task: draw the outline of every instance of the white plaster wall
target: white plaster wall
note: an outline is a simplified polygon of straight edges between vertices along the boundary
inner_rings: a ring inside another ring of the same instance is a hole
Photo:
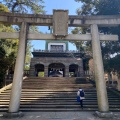
[[[53,45],[63,45],[63,50],[66,50],[66,44],[64,43],[48,43],[48,50],[50,50],[50,46]]]

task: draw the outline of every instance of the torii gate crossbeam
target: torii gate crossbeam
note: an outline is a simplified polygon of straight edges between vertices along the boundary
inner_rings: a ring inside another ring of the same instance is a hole
[[[31,25],[50,26],[54,25],[53,24],[53,15],[48,15],[32,14],[23,14],[13,13],[15,14],[11,13],[1,12],[0,15],[0,21],[4,23],[18,24],[22,24],[20,23],[25,22]],[[89,26],[93,24],[97,24],[99,26],[116,26],[120,24],[120,15],[109,15],[93,16],[83,16],[69,15],[68,24],[69,27],[74,27],[85,26]]]
[[[30,40],[56,40],[56,39],[60,40],[58,39],[63,40],[61,39],[66,40],[72,41],[70,40],[75,41],[91,41],[92,39],[91,35],[93,34],[76,34],[72,35],[74,34],[69,34],[68,36],[59,38],[54,37],[53,34],[46,34],[32,33],[28,33],[27,35],[27,39]],[[19,39],[19,32],[13,32],[15,33],[11,32],[0,32],[0,38],[5,39]],[[102,41],[117,41],[118,39],[118,35],[109,35],[99,34],[99,39]]]

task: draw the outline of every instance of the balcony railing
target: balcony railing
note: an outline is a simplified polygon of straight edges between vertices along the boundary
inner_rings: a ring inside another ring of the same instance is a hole
[[[59,52],[64,53],[81,53],[77,50],[45,50],[37,49],[33,49],[33,52],[43,52],[47,53],[45,52],[50,53],[55,53]]]

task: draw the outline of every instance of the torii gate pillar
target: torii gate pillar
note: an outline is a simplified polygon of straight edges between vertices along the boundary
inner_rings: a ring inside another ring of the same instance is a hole
[[[95,80],[96,83],[97,95],[98,104],[99,112],[109,112],[109,108],[107,94],[106,86],[104,78],[104,71],[102,58],[100,44],[99,34],[98,30],[98,26],[95,24],[91,25],[92,43],[93,56],[94,62],[95,78],[96,82]],[[110,113],[109,115],[111,115]]]
[[[14,113],[19,111],[20,100],[21,96],[22,83],[23,75],[24,66],[25,56],[26,41],[27,29],[27,23],[23,22],[21,24],[21,28],[19,38],[19,44],[17,57],[16,61],[15,70],[13,81],[11,93],[9,106],[9,110],[7,110],[11,113]]]

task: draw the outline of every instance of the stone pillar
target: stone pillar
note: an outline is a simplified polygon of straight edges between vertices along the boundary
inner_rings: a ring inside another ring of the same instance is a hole
[[[48,66],[44,66],[44,77],[48,77]]]
[[[63,77],[65,77],[65,69],[63,69]]]
[[[25,54],[26,43],[27,31],[27,23],[23,22],[21,25],[20,35],[19,36],[19,44],[17,57],[15,66],[15,70],[14,74],[12,87],[10,99],[9,108],[9,113],[14,113],[19,111],[20,100],[21,96],[22,83],[23,77],[24,68]]]
[[[30,70],[29,75],[31,77],[35,77],[36,76],[35,71],[35,67],[34,66],[30,66]]]
[[[106,86],[104,78],[104,73],[103,64],[101,52],[100,42],[99,37],[98,26],[95,24],[94,24],[92,25],[91,26],[92,42],[93,58],[94,63],[95,77],[96,85],[97,93],[98,107],[100,112],[108,112],[109,110],[108,100],[107,95]]]
[[[118,83],[117,88],[119,92],[120,90],[120,77],[118,77],[118,81],[117,81]]]
[[[84,73],[83,66],[81,66],[79,67],[80,77],[83,77],[84,75]]]
[[[78,69],[75,69],[75,76],[78,77]]]
[[[65,66],[65,77],[69,77],[69,66]]]
[[[80,66],[78,66],[77,77],[80,77]]]

